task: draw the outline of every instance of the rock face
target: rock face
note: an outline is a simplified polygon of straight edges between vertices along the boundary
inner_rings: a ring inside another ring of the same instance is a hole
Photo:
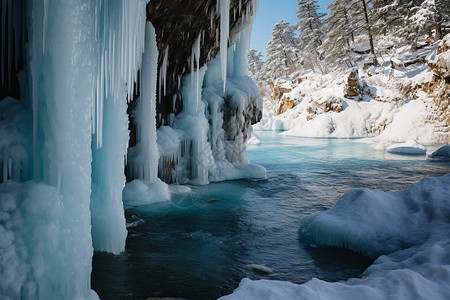
[[[342,112],[343,108],[341,100],[335,97],[330,97],[325,99],[309,102],[307,108],[307,120],[311,120],[317,115],[322,113],[326,113],[332,111],[337,113]]]
[[[359,78],[358,71],[353,71],[349,74],[344,90],[344,96],[347,98],[355,100],[362,100],[362,88],[359,82]]]
[[[442,124],[440,128],[438,128],[442,133],[443,138],[442,143],[450,143],[450,34],[447,34],[434,52],[431,53],[426,59],[427,64],[433,71],[433,77],[432,81],[422,86],[422,89],[429,94],[433,98],[433,102],[428,109],[429,109],[431,114],[430,118],[435,119],[430,121],[436,121],[440,124]]]
[[[291,99],[289,96],[285,96],[285,94],[290,93],[292,90],[292,86],[293,82],[288,82],[283,81],[275,83],[271,81],[269,81],[269,85],[271,89],[272,93],[270,98],[278,103],[278,107],[275,111],[275,116],[282,114],[288,110],[293,108],[296,104],[296,103],[295,99]]]

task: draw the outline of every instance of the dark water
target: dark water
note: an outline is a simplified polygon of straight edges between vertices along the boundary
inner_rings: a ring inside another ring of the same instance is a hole
[[[344,139],[319,139],[284,137],[273,133],[256,132],[263,144],[248,150],[250,161],[265,166],[270,176],[260,181],[245,180],[211,184],[207,186],[192,187],[192,194],[173,197],[172,202],[159,203],[126,211],[127,222],[131,224],[125,253],[117,256],[103,253],[95,253],[93,263],[92,286],[102,299],[146,299],[152,297],[177,297],[189,299],[213,299],[232,292],[238,285],[242,278],[283,280],[301,284],[314,277],[329,281],[337,281],[359,276],[372,263],[369,259],[349,251],[335,248],[311,248],[301,243],[298,236],[299,221],[304,217],[330,208],[344,192],[352,188],[363,187],[388,191],[402,189],[426,176],[439,176],[450,172],[450,162],[428,162],[424,156],[400,156],[374,150],[360,140]]]

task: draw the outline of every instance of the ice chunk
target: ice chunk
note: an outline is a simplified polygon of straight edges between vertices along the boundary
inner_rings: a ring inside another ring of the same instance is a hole
[[[419,143],[415,140],[410,140],[404,143],[393,144],[386,148],[386,151],[390,153],[400,154],[411,155],[425,155],[427,150],[426,147]]]
[[[252,137],[247,141],[247,145],[261,145],[261,141],[256,137]]]
[[[282,120],[278,119],[274,119],[272,124],[271,129],[274,131],[283,131],[284,129],[284,124]]]

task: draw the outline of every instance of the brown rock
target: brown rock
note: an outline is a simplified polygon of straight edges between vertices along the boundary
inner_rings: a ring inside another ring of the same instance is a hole
[[[343,111],[343,108],[341,100],[333,96],[324,100],[320,100],[316,101],[312,100],[307,106],[307,119],[308,121],[313,119],[316,115],[323,113],[331,112],[335,112],[339,113]]]
[[[293,108],[295,105],[294,101],[290,100],[290,98],[285,96],[282,99],[282,100],[279,105],[279,107],[275,112],[275,116],[282,114],[288,110]]]
[[[359,83],[359,79],[358,72],[356,71],[352,71],[349,75],[344,90],[344,96],[347,98],[357,100],[362,100],[362,88]]]

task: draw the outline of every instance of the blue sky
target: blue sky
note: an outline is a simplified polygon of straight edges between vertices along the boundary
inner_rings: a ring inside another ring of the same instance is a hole
[[[297,23],[297,17],[295,13],[297,10],[297,0],[259,0],[259,7],[253,24],[251,44],[251,49],[256,49],[260,51],[265,55],[265,49],[269,40],[271,40],[271,31],[274,25],[282,19],[290,23],[291,25]],[[318,3],[322,12],[327,13],[326,6],[330,4],[333,0],[319,0]]]

